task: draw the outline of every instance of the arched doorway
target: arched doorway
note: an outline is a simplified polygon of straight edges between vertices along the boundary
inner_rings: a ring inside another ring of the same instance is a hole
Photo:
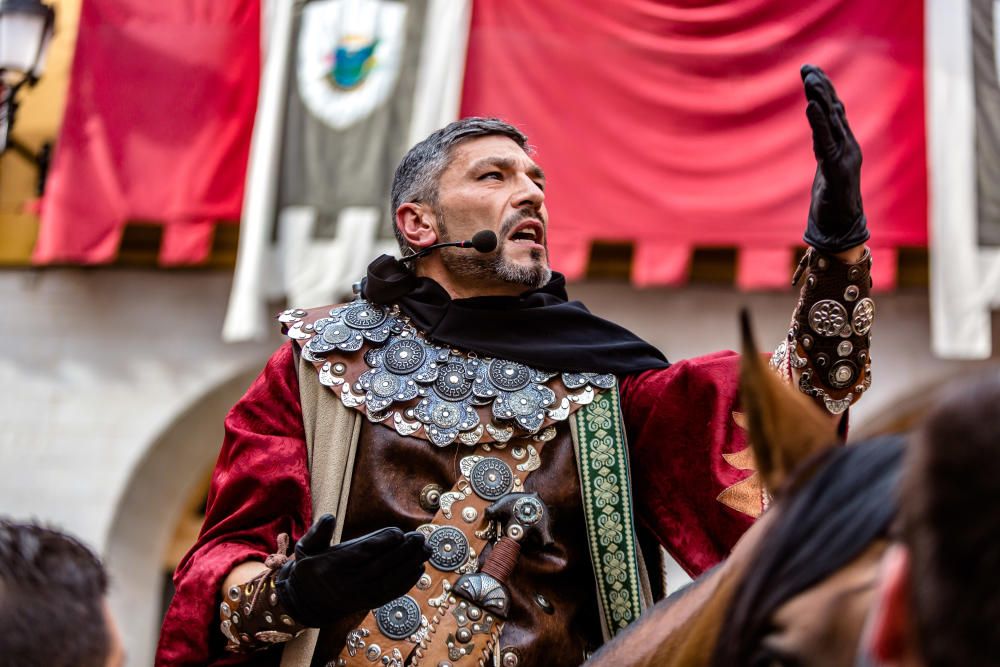
[[[148,448],[136,467],[116,509],[107,540],[106,560],[112,577],[110,603],[122,629],[130,664],[152,665],[162,612],[164,566],[168,559],[175,558],[179,540],[187,539],[191,532],[191,515],[207,487],[207,479],[216,460],[223,434],[223,420],[229,409],[242,395],[259,372],[260,364],[240,373],[198,397],[168,425]]]

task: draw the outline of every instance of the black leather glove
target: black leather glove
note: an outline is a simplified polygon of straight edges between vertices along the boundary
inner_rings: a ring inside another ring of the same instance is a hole
[[[813,149],[818,164],[814,179],[807,227],[804,237],[805,242],[820,251],[827,253],[841,252],[862,244],[870,237],[863,211],[860,188],[861,150],[847,122],[844,106],[837,96],[833,85],[821,69],[812,65],[804,65],[800,70],[808,103],[806,113],[813,134]]]
[[[279,600],[292,618],[305,626],[322,627],[352,612],[374,609],[406,593],[423,574],[429,553],[423,534],[416,532],[404,533],[398,528],[385,528],[334,546],[330,545],[336,523],[334,515],[325,514],[295,545],[295,558],[284,565],[275,580]]]

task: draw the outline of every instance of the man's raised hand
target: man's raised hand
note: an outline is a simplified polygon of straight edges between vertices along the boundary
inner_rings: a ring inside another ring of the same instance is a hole
[[[817,162],[807,225],[804,241],[818,250],[831,254],[843,252],[862,244],[870,238],[863,209],[860,189],[861,149],[851,130],[846,117],[845,109],[828,77],[820,68],[812,65],[804,65],[800,70],[807,102],[806,113],[812,131],[814,152]]]

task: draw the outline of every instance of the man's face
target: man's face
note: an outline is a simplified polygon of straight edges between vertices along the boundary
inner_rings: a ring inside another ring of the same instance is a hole
[[[530,289],[545,285],[551,276],[547,251],[547,212],[544,205],[544,173],[512,139],[501,136],[487,136],[466,140],[452,149],[450,162],[440,177],[436,213],[440,241],[466,240],[480,230],[492,230],[497,234],[498,246],[493,253],[479,253],[471,249],[446,248],[440,252],[445,267],[456,279],[484,283],[516,284]]]

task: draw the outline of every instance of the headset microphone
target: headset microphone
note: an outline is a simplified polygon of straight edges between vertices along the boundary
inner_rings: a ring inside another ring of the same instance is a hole
[[[416,253],[400,259],[400,262],[407,262],[412,261],[424,256],[437,249],[447,247],[472,248],[481,253],[486,253],[491,252],[496,249],[498,242],[497,236],[493,231],[487,230],[481,230],[473,235],[471,239],[463,241],[440,243],[432,245]]]

